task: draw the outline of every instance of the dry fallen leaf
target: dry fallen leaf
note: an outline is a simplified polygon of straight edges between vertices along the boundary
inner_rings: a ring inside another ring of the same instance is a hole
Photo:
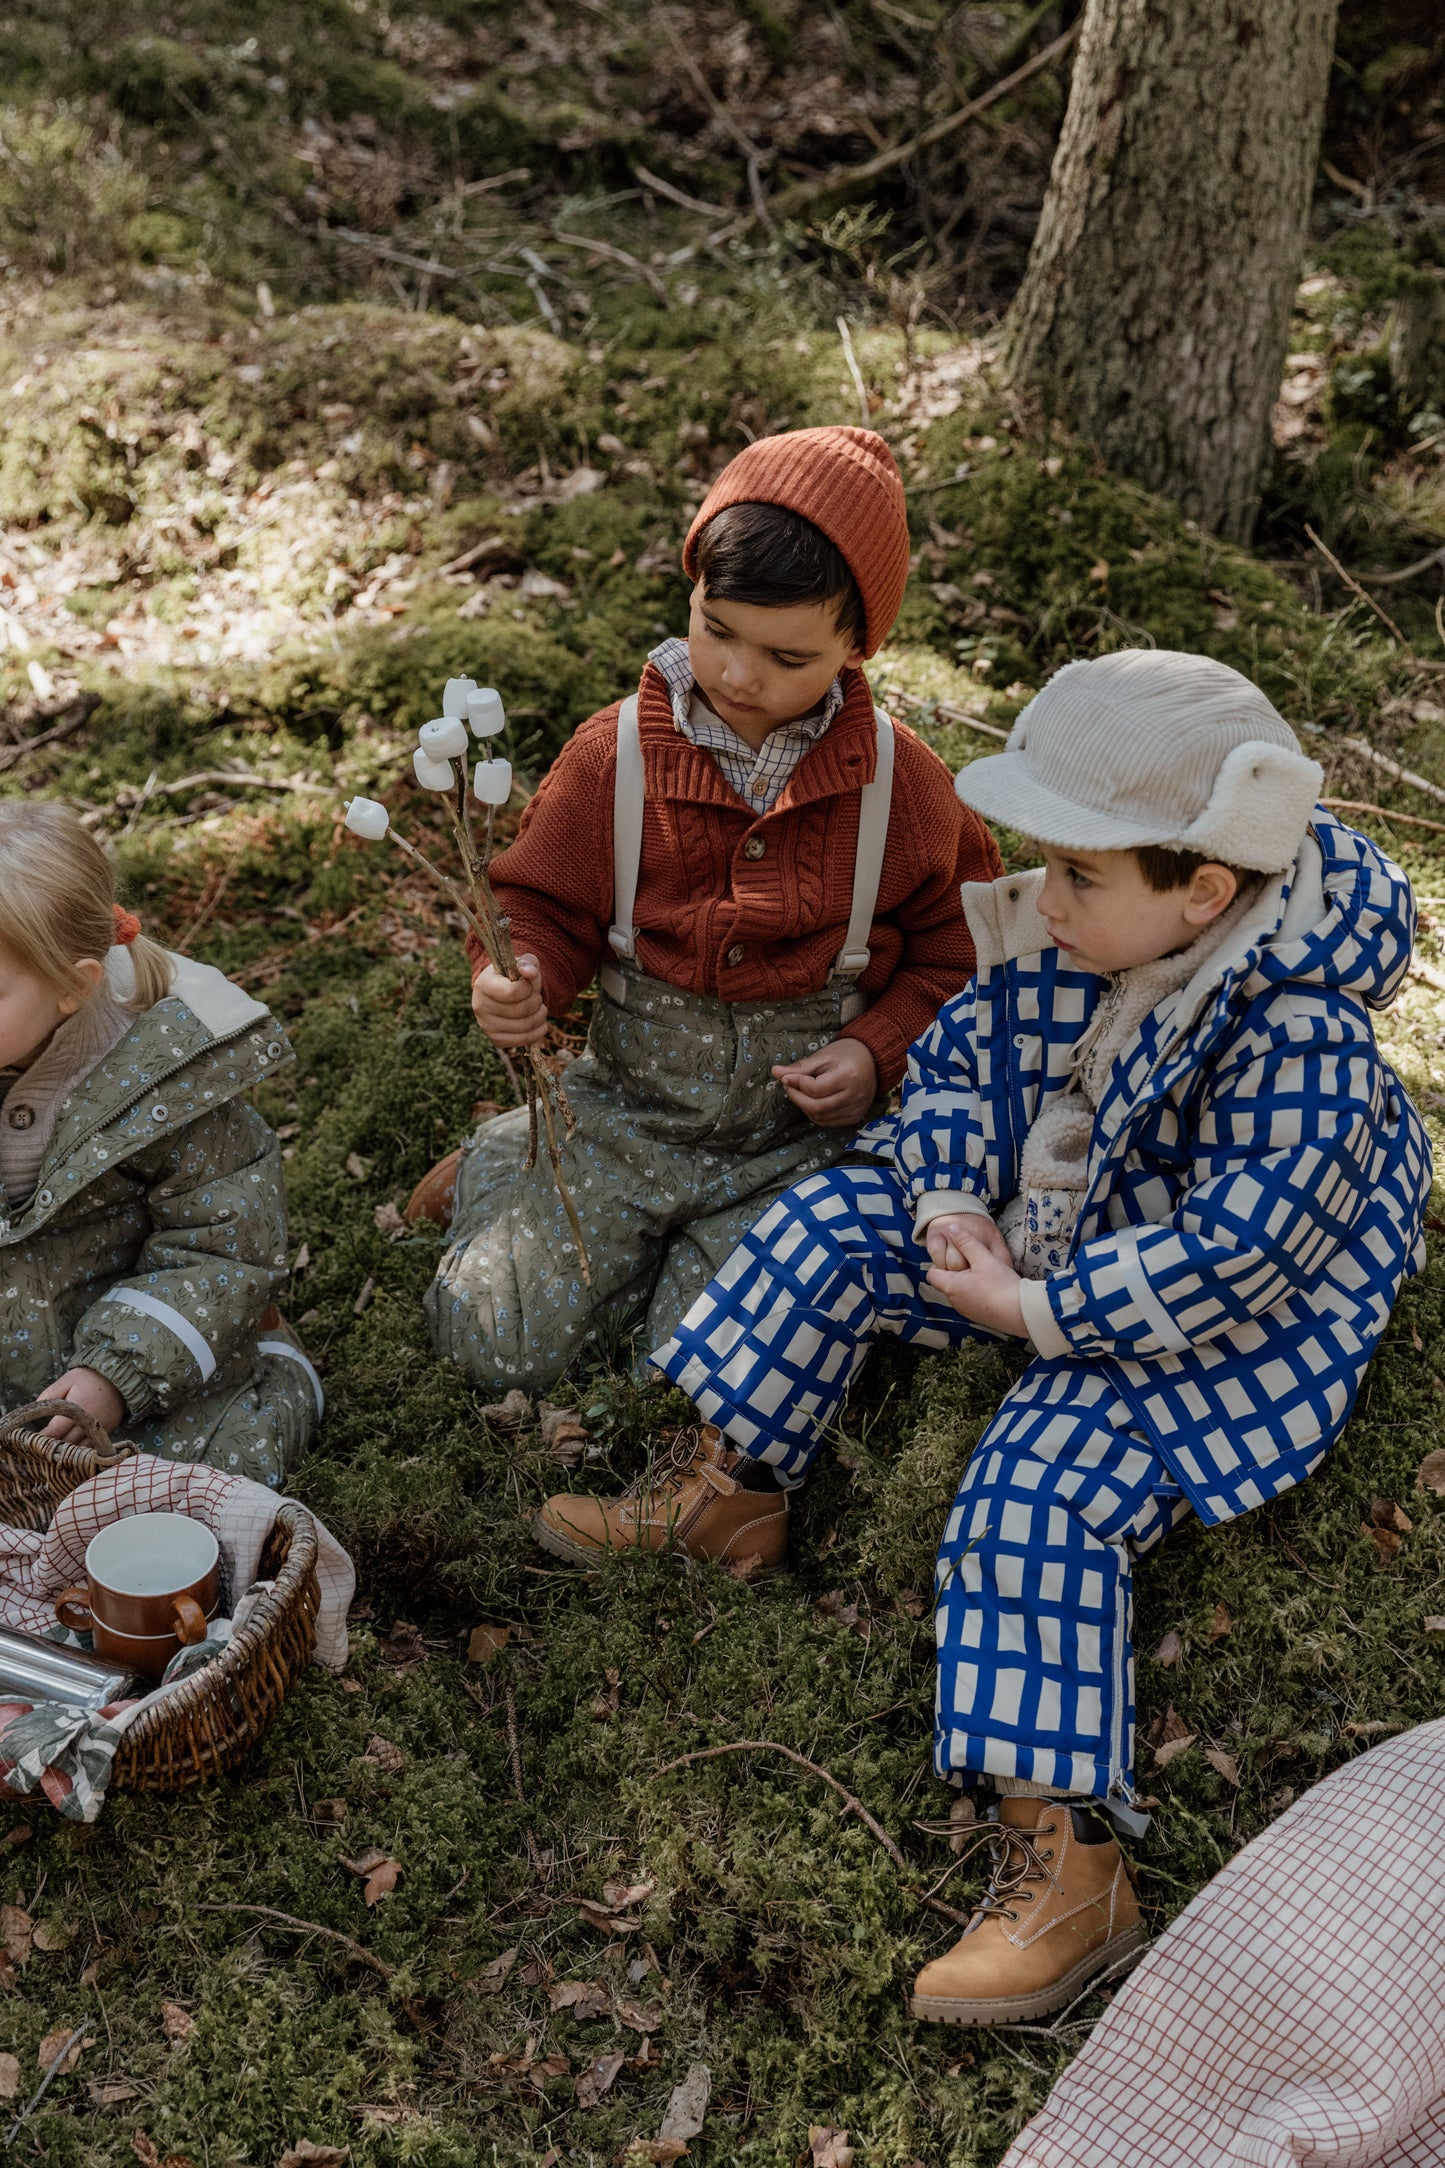
[[[848,2130],[810,2125],[808,2136],[813,2168],[853,2168],[854,2150],[848,2143]]]
[[[18,1966],[24,1965],[30,1957],[35,1924],[31,1916],[22,1907],[0,1903],[0,1945],[6,1949],[13,1963]]]
[[[420,1629],[412,1623],[403,1619],[397,1619],[388,1635],[378,1641],[378,1652],[383,1665],[393,1668],[412,1665],[426,1660],[427,1651]]]
[[[371,1907],[382,1897],[392,1892],[402,1871],[400,1863],[380,1849],[373,1847],[354,1858],[343,1858],[341,1864],[364,1881],[363,1897],[366,1904]]]
[[[13,2099],[19,2090],[21,2066],[17,2057],[7,2052],[0,2052],[0,2099]]]
[[[576,2102],[581,2109],[589,2109],[595,2106],[611,2088],[626,2059],[621,2052],[613,2052],[598,2057],[576,2080]]]
[[[1398,1504],[1389,1499],[1377,1496],[1371,1501],[1370,1518],[1374,1526],[1400,1533],[1409,1533],[1413,1527],[1413,1522]]]
[[[1195,1744],[1197,1736],[1186,1732],[1180,1736],[1166,1739],[1154,1748],[1155,1767],[1163,1767]]]
[[[656,1881],[651,1880],[630,1884],[624,1884],[615,1880],[604,1881],[603,1900],[607,1907],[614,1912],[626,1911],[645,1901],[655,1891]]]
[[[92,2104],[98,2107],[119,2106],[140,2097],[140,2088],[124,2078],[89,2081],[87,2089]]]
[[[348,1810],[348,1802],[343,1798],[328,1798],[312,1802],[311,1817],[314,1823],[327,1827],[337,1827],[345,1822]]]
[[[1361,1522],[1361,1533],[1369,1541],[1381,1563],[1388,1564],[1394,1559],[1401,1546],[1401,1536],[1393,1530],[1366,1522]]]
[[[686,2076],[671,2092],[659,2134],[660,2141],[689,2141],[701,2132],[710,2096],[711,2080],[708,2066],[695,2062],[689,2069]]]
[[[131,2143],[134,2156],[143,2168],[160,2168],[161,2158],[158,2149],[147,2133],[138,2129],[133,2134]]]
[[[515,1963],[518,1953],[518,1946],[513,1946],[481,1968],[472,1983],[477,1992],[485,1996],[496,1995],[505,1983]]]
[[[345,2168],[345,2164],[350,2158],[350,2148],[318,2143],[303,2138],[285,2150],[277,2162],[277,2168]]]
[[[49,2071],[59,2058],[56,2075],[66,2075],[74,2069],[83,2051],[94,2044],[93,2038],[86,2036],[75,2040],[73,2045],[67,2050],[66,2045],[75,2031],[74,2026],[62,2026],[54,2029],[43,2038],[37,2051],[37,2061],[42,2075]]]
[[[591,1435],[574,1410],[561,1409],[543,1400],[538,1409],[542,1445],[560,1465],[571,1469],[581,1463]]]
[[[495,1428],[508,1431],[518,1429],[531,1420],[531,1404],[526,1394],[516,1387],[507,1393],[501,1402],[482,1406],[479,1411],[480,1416]]]
[[[374,1208],[374,1221],[377,1231],[385,1235],[389,1241],[396,1242],[407,1238],[411,1231],[395,1202],[388,1202]]]
[[[1215,1640],[1228,1636],[1232,1632],[1234,1621],[1226,1606],[1221,1602],[1216,1602],[1208,1630],[1208,1639]]]
[[[362,1159],[358,1153],[353,1151],[348,1154],[345,1162],[346,1170],[353,1178],[359,1181],[365,1179],[369,1170],[369,1162]]]
[[[0,1851],[4,1851],[18,1846],[28,1841],[34,1834],[33,1825],[24,1822],[14,1825],[0,1836]]]
[[[639,2033],[649,2034],[659,2029],[663,2022],[663,2012],[655,2006],[643,2006],[632,2000],[624,1999],[617,2002],[616,2009],[617,2015],[622,2024]]]
[[[62,1921],[51,1919],[41,1921],[35,1926],[32,1939],[34,1949],[48,1953],[63,1951],[70,1941],[70,1931]]]
[[[1171,1668],[1179,1661],[1182,1654],[1182,1642],[1178,1633],[1172,1629],[1164,1635],[1153,1653],[1153,1660],[1163,1668]]]
[[[1241,1778],[1237,1763],[1234,1758],[1221,1748],[1212,1746],[1205,1749],[1205,1760],[1233,1787],[1239,1789]]]
[[[513,1627],[482,1624],[472,1630],[468,1643],[467,1656],[469,1661],[485,1666],[509,1643],[513,1632]]]
[[[728,1561],[727,1569],[731,1577],[736,1581],[747,1583],[756,1578],[763,1570],[763,1562],[761,1554],[751,1553],[745,1556]]]
[[[1426,1455],[1417,1471],[1416,1482],[1417,1490],[1445,1497],[1445,1449],[1438,1449]]]
[[[395,1774],[405,1767],[406,1756],[397,1746],[380,1735],[372,1735],[368,1740],[366,1750],[361,1758],[362,1762],[379,1768],[386,1773]]]
[[[580,2021],[606,2017],[611,2009],[611,1996],[606,1984],[594,1980],[555,1982],[548,1990],[549,2003],[554,2012],[568,2011]]]
[[[1445,1633],[1445,1615],[1426,1615],[1423,1621],[1424,1631],[1434,1633]]]
[[[166,2039],[174,2044],[181,2044],[188,2040],[194,2028],[195,2021],[192,2015],[174,2001],[163,2000],[161,2004],[162,2026]]]

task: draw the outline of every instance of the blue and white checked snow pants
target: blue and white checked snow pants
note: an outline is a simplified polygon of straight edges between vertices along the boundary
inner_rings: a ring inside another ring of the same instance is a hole
[[[937,1566],[935,1764],[956,1782],[966,1773],[1022,1778],[1124,1803],[1131,1799],[1133,1739],[1132,1564],[1191,1510],[1173,1478],[1104,1372],[1081,1358],[1037,1359],[1009,1394],[970,1459],[944,1531]],[[798,1183],[759,1219],[653,1360],[737,1446],[795,1483],[804,1475],[878,1333],[942,1350],[981,1336],[926,1283],[929,1255],[913,1237],[910,1203],[898,1176],[883,1167],[838,1167]]]

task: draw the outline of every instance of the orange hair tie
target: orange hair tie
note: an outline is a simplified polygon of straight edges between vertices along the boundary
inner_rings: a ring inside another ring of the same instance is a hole
[[[124,946],[133,943],[141,931],[141,923],[140,918],[118,904],[113,907],[115,944]]]

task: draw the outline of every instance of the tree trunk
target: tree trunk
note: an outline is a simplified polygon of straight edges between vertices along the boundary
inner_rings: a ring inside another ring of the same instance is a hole
[[[1097,447],[1111,466],[1176,499],[1208,527],[1244,539],[1253,523],[1273,401],[1278,393],[1324,112],[1338,0],[1087,0],[1068,109],[1025,279],[1004,328],[1004,357],[1013,380]]]

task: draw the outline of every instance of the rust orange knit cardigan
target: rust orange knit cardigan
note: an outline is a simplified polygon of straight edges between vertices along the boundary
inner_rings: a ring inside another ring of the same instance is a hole
[[[845,704],[766,814],[757,817],[725,781],[712,755],[677,732],[666,683],[648,664],[638,694],[646,799],[635,922],[639,968],[678,987],[735,1002],[801,999],[823,988],[844,938],[850,908],[861,789],[876,769],[872,696],[861,670],[844,671]],[[901,1079],[907,1047],[974,972],[975,960],[958,893],[961,881],[994,879],[1004,870],[991,833],[958,799],[945,764],[906,727],[896,726],[896,760],[888,840],[863,986],[873,1004],[844,1031],[870,1048],[885,1091]],[[493,860],[492,882],[518,952],[537,955],[549,1011],[562,1014],[607,958],[613,899],[612,821],[617,707],[614,703],[582,724],[561,752],[522,817],[516,840]]]

